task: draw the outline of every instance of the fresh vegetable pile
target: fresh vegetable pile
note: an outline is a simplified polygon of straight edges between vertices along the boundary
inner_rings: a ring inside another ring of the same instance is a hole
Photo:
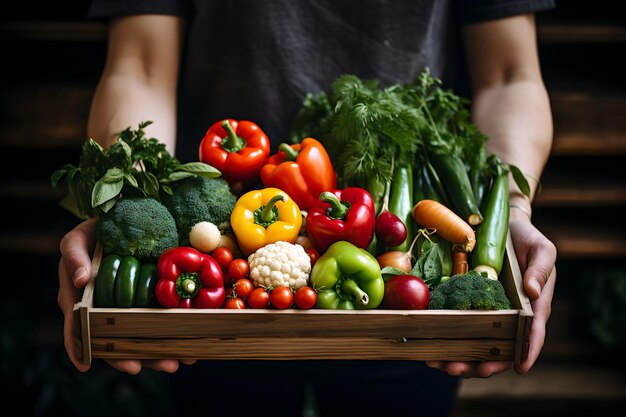
[[[215,121],[198,143],[199,161],[183,164],[173,157],[157,139],[145,137],[146,122],[121,132],[116,143],[105,150],[91,139],[84,144],[78,166],[68,164],[53,173],[53,186],[66,185],[67,193],[61,204],[80,218],[97,217],[96,239],[104,251],[94,290],[95,307],[367,309],[504,309],[512,307],[497,279],[503,264],[508,226],[508,178],[511,173],[523,192],[529,188],[521,172],[485,151],[485,138],[469,120],[468,102],[441,87],[441,82],[425,70],[417,83],[380,88],[377,82],[346,75],[335,80],[330,94],[308,95],[293,124],[291,144],[283,143],[276,154],[270,155],[269,138],[253,121],[231,119]]]

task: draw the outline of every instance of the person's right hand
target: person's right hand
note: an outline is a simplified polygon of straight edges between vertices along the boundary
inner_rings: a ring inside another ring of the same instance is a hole
[[[91,366],[83,363],[77,358],[74,340],[74,321],[73,310],[74,304],[80,301],[82,297],[82,290],[88,282],[92,274],[91,261],[90,255],[93,251],[95,246],[95,218],[82,222],[62,237],[60,244],[61,258],[59,264],[59,282],[58,303],[64,315],[64,342],[66,351],[71,361],[78,370],[85,373]],[[153,360],[149,361],[131,360],[107,360],[109,364],[117,370],[131,374],[138,374],[144,366],[160,371],[171,373],[177,371],[180,363],[191,364],[196,360]]]

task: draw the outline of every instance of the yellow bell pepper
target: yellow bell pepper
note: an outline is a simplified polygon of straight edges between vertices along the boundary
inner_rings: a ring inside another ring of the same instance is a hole
[[[238,199],[231,214],[231,226],[235,234],[240,250],[247,256],[264,246],[279,241],[296,242],[302,223],[302,216],[298,205],[283,191],[277,188],[269,187],[259,190],[253,190],[246,193]]]

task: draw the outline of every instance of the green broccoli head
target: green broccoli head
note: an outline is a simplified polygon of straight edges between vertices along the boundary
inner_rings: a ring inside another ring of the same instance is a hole
[[[448,280],[441,283],[431,291],[429,305],[429,309],[444,309],[467,310],[471,309],[490,310],[510,309],[512,306],[504,291],[502,284],[498,281],[490,279],[475,271],[470,271],[466,274],[458,274],[453,276]]]
[[[112,253],[123,256],[131,255],[143,260],[156,260],[164,250],[178,245],[178,234],[174,218],[164,205],[152,198],[120,198],[110,210],[99,217],[96,228],[96,239],[102,247],[105,254]]]
[[[230,216],[236,202],[236,197],[231,191],[228,183],[222,178],[208,178],[198,176],[179,181],[174,185],[172,195],[163,195],[163,203],[169,210],[174,218],[178,229],[180,243],[188,240],[190,229],[197,223],[204,221],[212,222],[221,230],[228,229],[230,222]]]

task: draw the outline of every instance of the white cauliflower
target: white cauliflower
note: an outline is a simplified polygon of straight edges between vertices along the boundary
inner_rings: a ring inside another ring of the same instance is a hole
[[[255,286],[271,287],[286,286],[295,290],[308,284],[309,276],[311,269],[311,264],[310,257],[301,245],[283,241],[278,241],[262,247],[248,257],[250,272],[249,276]]]

